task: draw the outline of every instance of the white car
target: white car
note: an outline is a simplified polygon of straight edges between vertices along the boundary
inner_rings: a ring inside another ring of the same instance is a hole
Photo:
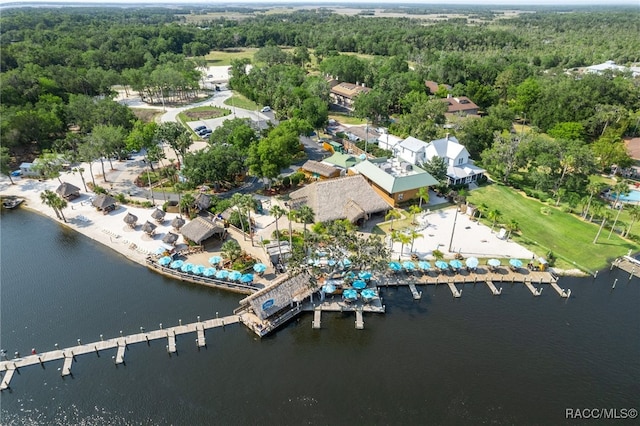
[[[271,110],[270,106],[264,106],[261,110],[261,112],[265,113],[266,112],[270,112]]]

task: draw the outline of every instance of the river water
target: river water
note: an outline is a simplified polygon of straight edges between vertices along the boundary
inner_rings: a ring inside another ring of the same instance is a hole
[[[548,287],[537,299],[521,284],[505,284],[502,296],[494,297],[484,284],[464,285],[462,299],[453,299],[447,286],[423,288],[423,300],[414,302],[407,288],[384,290],[387,315],[365,315],[365,330],[355,330],[353,315],[323,314],[322,330],[311,330],[312,316],[308,313],[267,338],[259,339],[240,324],[207,332],[207,349],[197,350],[194,334],[177,338],[178,355],[168,356],[163,341],[128,346],[124,365],[114,366],[110,353],[80,356],[72,367],[73,377],[61,378],[57,363],[21,369],[1,398],[1,424],[86,425],[215,425],[386,424],[390,425],[461,424],[581,424],[565,418],[565,408],[640,409],[640,280],[617,270],[606,270],[595,279],[560,278],[560,286],[573,289],[570,301],[562,299]],[[98,340],[101,333],[106,338],[152,329],[192,321],[231,314],[242,296],[174,281],[151,272],[87,238],[48,219],[23,209],[1,214],[1,345],[8,353],[53,350],[56,343],[63,347]]]

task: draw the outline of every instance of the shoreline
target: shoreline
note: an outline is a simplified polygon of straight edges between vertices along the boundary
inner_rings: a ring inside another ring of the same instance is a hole
[[[161,244],[161,234],[172,230],[168,224],[172,218],[165,216],[164,224],[159,224],[155,236],[151,237],[138,230],[132,229],[126,225],[122,219],[128,212],[138,216],[140,224],[150,216],[154,209],[128,205],[121,205],[115,210],[105,215],[90,205],[90,200],[96,194],[82,192],[80,197],[68,202],[68,207],[63,212],[68,222],[57,218],[53,210],[42,203],[38,195],[46,189],[54,191],[60,183],[56,180],[42,181],[21,178],[15,185],[3,185],[2,191],[3,195],[23,197],[26,201],[20,206],[31,211],[47,217],[71,230],[76,231],[93,240],[115,251],[130,261],[145,267],[151,269],[147,263],[147,257],[155,252]],[[588,277],[593,275],[577,269],[565,269],[550,268],[557,276]],[[82,187],[79,176],[65,171],[60,180]],[[479,253],[473,255],[481,259],[486,259],[497,256],[483,256]]]

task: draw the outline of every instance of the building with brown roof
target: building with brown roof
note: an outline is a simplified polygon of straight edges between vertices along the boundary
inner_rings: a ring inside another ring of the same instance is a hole
[[[441,101],[447,104],[447,113],[451,114],[466,115],[477,115],[479,107],[468,98],[469,97],[463,96],[453,97],[450,95],[446,98],[441,99]]]
[[[323,163],[311,160],[307,160],[301,167],[300,170],[307,176],[316,180],[321,179],[328,179],[338,177],[340,176],[340,170],[328,164]]]
[[[293,209],[297,209],[304,205],[309,206],[314,212],[316,222],[323,222],[341,219],[347,219],[354,223],[362,220],[366,220],[373,214],[387,211],[392,207],[369,185],[364,177],[360,175],[355,175],[334,179],[314,182],[290,194],[290,204]]]
[[[352,109],[355,98],[362,93],[368,93],[371,89],[362,84],[356,84],[343,82],[333,86],[330,90],[330,96],[334,103],[348,109]]]

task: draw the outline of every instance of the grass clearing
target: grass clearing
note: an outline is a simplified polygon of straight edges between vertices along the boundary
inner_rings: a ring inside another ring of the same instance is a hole
[[[359,125],[366,124],[366,119],[363,119],[343,114],[331,113],[328,117],[337,121],[342,124],[349,125]]]
[[[248,110],[255,111],[259,110],[259,105],[256,103],[250,100],[244,96],[235,92],[232,96],[224,101],[224,104],[232,107],[236,107]]]
[[[608,230],[603,230],[596,245],[592,243],[599,229],[598,224],[585,222],[574,215],[570,214],[531,198],[527,198],[508,187],[497,184],[492,184],[470,192],[468,200],[477,206],[485,204],[489,210],[498,209],[501,215],[497,223],[509,223],[512,219],[518,222],[520,234],[511,236],[515,241],[529,248],[537,254],[544,256],[551,250],[558,260],[556,266],[564,269],[579,268],[590,272],[605,267],[612,259],[627,253],[629,249],[638,250],[637,245],[614,234],[608,239]],[[489,222],[485,217],[482,222]]]
[[[229,49],[221,51],[212,51],[205,55],[205,58],[209,66],[230,66],[233,59],[242,59],[247,58],[253,60],[254,53],[259,49],[255,48],[240,48],[238,49]]]

